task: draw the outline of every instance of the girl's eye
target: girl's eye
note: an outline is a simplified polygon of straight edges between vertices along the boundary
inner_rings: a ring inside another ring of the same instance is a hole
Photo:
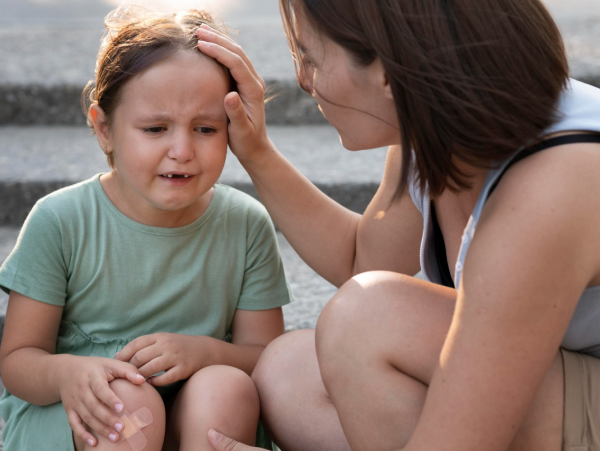
[[[151,134],[157,134],[163,131],[164,131],[165,128],[163,127],[149,127],[144,129],[144,132]]]
[[[211,134],[217,131],[215,129],[211,127],[204,126],[202,127],[198,127],[197,129],[200,133],[205,134]]]

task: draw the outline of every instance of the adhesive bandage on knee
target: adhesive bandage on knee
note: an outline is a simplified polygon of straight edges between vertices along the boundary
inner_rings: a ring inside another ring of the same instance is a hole
[[[153,423],[153,417],[151,412],[148,408],[144,407],[131,414],[126,409],[120,418],[121,421],[124,426],[123,430],[120,433],[121,438],[114,446],[118,445],[125,439],[134,451],[139,451],[145,448],[147,444],[147,439],[141,429]]]

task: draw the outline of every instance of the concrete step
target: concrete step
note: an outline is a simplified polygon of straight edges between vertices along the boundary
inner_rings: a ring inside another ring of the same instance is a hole
[[[0,125],[59,125],[85,124],[79,101],[82,88],[94,75],[95,57],[103,30],[100,12],[111,8],[107,5],[96,5],[97,1],[90,1],[100,9],[83,20],[71,16],[32,23],[13,13],[17,18],[13,21],[0,21]],[[237,31],[237,39],[247,52],[261,76],[278,96],[266,105],[267,119],[270,124],[321,124],[326,122],[319,112],[313,99],[297,87],[291,56],[276,9],[276,1],[269,2],[269,14],[244,19],[238,15],[232,25]],[[597,1],[578,0],[581,6],[574,5],[566,8],[563,0],[547,0],[563,33],[570,61],[572,77],[600,86],[600,13]],[[18,2],[11,0],[15,9]],[[57,0],[57,6],[66,2]]]
[[[86,127],[78,126],[42,126],[28,127],[9,126],[0,128],[0,225],[21,225],[36,200],[59,188],[84,180],[99,172],[107,172],[109,168],[95,138]],[[342,147],[335,129],[329,126],[270,126],[268,130],[270,137],[283,154],[303,173],[327,194],[353,211],[362,212],[378,187],[383,173],[386,149],[379,149],[357,152],[349,152]],[[256,197],[255,192],[249,177],[236,158],[229,152],[220,182],[233,186]]]

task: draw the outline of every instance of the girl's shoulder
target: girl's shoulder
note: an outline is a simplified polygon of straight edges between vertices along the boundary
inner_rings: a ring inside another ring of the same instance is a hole
[[[226,214],[230,217],[246,218],[257,221],[270,219],[269,215],[265,207],[255,198],[239,189],[227,185],[219,184],[215,184],[215,194],[212,201],[216,204],[215,206],[218,211],[217,215],[222,215]]]
[[[89,179],[83,181],[57,190],[43,197],[37,201],[34,210],[41,209],[52,212],[59,217],[72,214],[80,215],[84,212],[91,210],[96,202],[101,202],[101,197],[102,189],[99,180],[99,174]]]

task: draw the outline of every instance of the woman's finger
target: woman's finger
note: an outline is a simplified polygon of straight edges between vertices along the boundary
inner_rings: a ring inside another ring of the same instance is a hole
[[[215,450],[220,451],[253,451],[260,450],[263,448],[258,448],[249,446],[238,442],[228,437],[227,437],[212,429],[210,429],[208,433],[208,438],[211,445]]]
[[[210,42],[218,44],[223,47],[240,56],[248,68],[261,85],[265,88],[265,84],[263,79],[259,75],[248,56],[246,55],[241,46],[234,41],[228,36],[221,32],[207,25],[202,25],[197,31],[197,36],[201,39]]]
[[[198,44],[199,49],[205,54],[213,58],[228,68],[232,76],[237,82],[239,93],[245,101],[252,100],[262,103],[264,102],[264,87],[254,75],[245,62],[240,56],[228,49],[218,44],[200,40]]]
[[[225,98],[225,109],[232,126],[243,132],[245,130],[249,133],[253,132],[254,127],[251,121],[240,97],[237,93],[233,92],[228,94]]]
[[[145,335],[137,338],[128,343],[123,349],[115,354],[115,359],[127,362],[140,350],[151,345],[155,343],[157,338],[155,334],[151,334],[149,335]]]
[[[97,443],[97,439],[86,428],[81,418],[77,412],[71,409],[67,414],[68,422],[75,436],[79,437],[90,446],[95,446]]]

